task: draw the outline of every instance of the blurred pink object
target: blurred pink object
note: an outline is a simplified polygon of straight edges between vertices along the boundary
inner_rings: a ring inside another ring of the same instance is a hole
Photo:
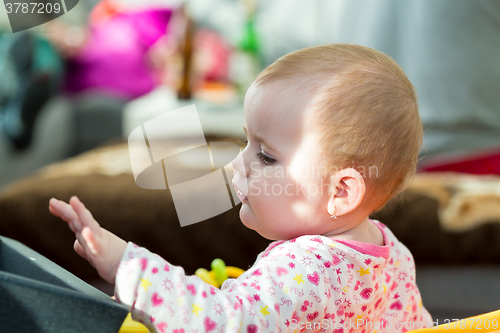
[[[217,32],[209,29],[200,29],[196,32],[195,39],[196,57],[195,62],[197,67],[196,69],[199,80],[206,81],[229,82],[229,61],[232,50],[230,44],[223,39]]]
[[[66,91],[75,93],[89,89],[96,90],[128,99],[133,99],[151,91],[157,84],[154,73],[147,59],[147,51],[158,39],[167,33],[167,25],[172,15],[172,9],[166,8],[158,8],[131,12],[119,11],[109,16],[104,20],[91,20],[89,28],[89,34],[87,42],[79,53],[68,60],[67,68]]]

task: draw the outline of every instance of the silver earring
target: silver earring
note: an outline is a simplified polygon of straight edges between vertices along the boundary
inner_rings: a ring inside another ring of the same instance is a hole
[[[334,206],[334,212],[331,216],[332,219],[337,219],[336,212],[336,206]]]

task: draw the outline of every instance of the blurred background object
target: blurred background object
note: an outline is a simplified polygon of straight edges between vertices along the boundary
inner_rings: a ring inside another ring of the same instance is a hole
[[[10,33],[5,13],[0,15],[0,176],[0,234],[20,240],[88,281],[96,281],[95,272],[71,251],[72,236],[70,231],[47,212],[47,202],[53,196],[66,200],[77,194],[94,213],[98,221],[121,236],[141,244],[183,266],[192,274],[197,267],[207,267],[213,258],[221,256],[228,264],[245,268],[269,242],[238,223],[238,207],[207,221],[180,229],[169,191],[149,191],[138,188],[134,183],[125,142],[131,131],[155,116],[194,103],[207,140],[236,142],[243,137],[243,100],[245,91],[260,71],[284,54],[304,47],[335,42],[355,43],[372,47],[389,55],[401,65],[417,90],[424,129],[424,147],[420,170],[410,188],[399,198],[374,215],[389,226],[414,254],[425,305],[436,318],[459,318],[499,309],[496,277],[500,272],[500,113],[499,79],[500,75],[500,2],[492,0],[266,0],[81,0],[75,8],[58,19],[22,33]],[[47,164],[52,164],[32,175],[34,171]]]
[[[500,3],[496,1],[444,0],[440,1],[422,0],[397,1],[393,0],[333,0],[329,1],[319,0],[304,2],[296,0],[254,1],[256,10],[251,17],[251,25],[259,39],[258,53],[265,67],[286,53],[305,47],[334,42],[354,43],[372,47],[391,56],[405,71],[418,92],[421,117],[424,124],[424,147],[422,167],[430,170],[434,167],[466,161],[479,159],[477,165],[455,170],[476,173],[500,173],[500,116],[498,86],[500,67],[496,56],[500,51],[500,33],[498,23],[500,16]],[[190,0],[193,15],[200,21],[212,26],[232,40],[234,44],[242,40],[248,26],[246,13],[247,1],[216,0]],[[482,168],[486,158],[492,168]],[[224,12],[227,20],[220,19]]]
[[[0,84],[0,122],[2,126],[2,130],[16,149],[21,150],[27,147],[32,142],[33,129],[38,114],[46,103],[58,90],[62,81],[62,63],[57,53],[48,41],[33,34],[24,31],[14,34],[3,35],[0,41],[0,76],[2,80]]]

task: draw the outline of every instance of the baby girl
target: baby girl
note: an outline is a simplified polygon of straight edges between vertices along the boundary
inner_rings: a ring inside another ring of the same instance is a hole
[[[357,332],[399,332],[431,326],[432,319],[423,305],[415,280],[415,263],[409,250],[380,222],[369,219],[369,215],[402,190],[414,174],[422,138],[422,129],[415,90],[401,68],[388,56],[367,47],[344,44],[330,44],[296,51],[279,59],[260,74],[247,92],[244,103],[245,129],[248,139],[247,146],[232,163],[235,170],[233,185],[242,203],[240,217],[244,225],[274,242],[257,257],[255,264],[237,279],[227,280],[219,291],[194,276],[186,276],[183,269],[132,243],[127,243],[99,225],[78,198],[71,197],[69,204],[55,199],[50,199],[50,211],[64,220],[76,235],[75,251],[95,267],[102,278],[115,285],[115,300],[129,306],[133,318],[157,332],[289,332],[298,331]]]

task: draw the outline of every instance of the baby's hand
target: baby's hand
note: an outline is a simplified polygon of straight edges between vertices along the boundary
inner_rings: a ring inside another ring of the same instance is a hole
[[[125,241],[101,227],[90,212],[75,195],[70,200],[68,204],[63,201],[52,198],[49,202],[49,211],[54,215],[59,217],[67,223],[76,236],[76,240],[74,244],[75,251],[82,257],[88,261],[98,272],[101,277],[109,283],[114,284],[117,269],[127,245]]]

